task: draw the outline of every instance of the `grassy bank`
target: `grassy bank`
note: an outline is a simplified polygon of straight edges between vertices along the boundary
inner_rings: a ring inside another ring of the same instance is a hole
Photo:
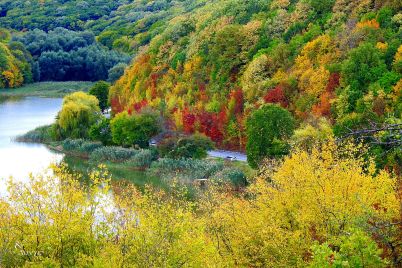
[[[24,85],[23,87],[10,89],[0,89],[0,99],[3,99],[15,97],[35,96],[42,97],[50,97],[52,98],[63,97],[67,94],[77,91],[83,90],[84,91],[88,91],[93,84],[93,82],[88,82],[75,81],[71,82],[43,82]]]
[[[150,184],[159,188],[165,188],[175,180],[181,184],[190,186],[207,180],[218,181],[232,186],[237,189],[241,188],[247,185],[247,178],[253,178],[256,172],[245,163],[236,161],[228,161],[224,159],[210,158],[203,159],[180,157],[173,157],[165,155],[161,151],[155,148],[143,149],[126,148],[118,146],[105,146],[101,142],[81,139],[68,139],[61,141],[55,141],[52,137],[52,125],[37,128],[15,139],[20,142],[42,143],[47,145],[51,149],[65,154],[70,160],[68,164],[73,170],[78,171],[84,174],[95,167],[100,164],[105,164],[115,179],[123,179],[129,181],[142,188],[145,184]]]

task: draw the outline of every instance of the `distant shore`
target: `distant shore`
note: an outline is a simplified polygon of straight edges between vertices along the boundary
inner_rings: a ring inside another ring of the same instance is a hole
[[[30,84],[25,85],[21,87],[17,88],[0,89],[0,101],[8,98],[33,96],[40,97],[57,98],[61,98],[68,94],[78,91],[88,91],[90,87],[94,84],[93,82],[75,81],[70,81],[66,82],[41,82]]]

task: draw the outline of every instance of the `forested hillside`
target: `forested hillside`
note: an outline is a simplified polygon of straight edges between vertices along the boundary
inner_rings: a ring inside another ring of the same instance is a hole
[[[163,32],[153,37],[148,47],[138,54],[132,65],[111,90],[111,101],[114,114],[126,110],[130,112],[138,111],[146,105],[160,110],[170,121],[173,128],[189,133],[197,131],[204,133],[222,147],[243,149],[247,142],[245,119],[256,109],[266,103],[278,104],[288,110],[296,120],[300,130],[295,134],[319,136],[325,129],[333,127],[336,135],[342,136],[356,128],[361,129],[377,124],[400,123],[402,108],[401,104],[402,24],[401,3],[397,1],[376,1],[310,0],[292,1],[284,0],[262,1],[216,0],[176,17],[170,21]],[[396,153],[385,145],[376,147],[377,152],[392,151],[392,162],[400,161],[400,151]],[[380,139],[386,140],[386,132]]]
[[[144,45],[148,44],[153,37],[166,29],[167,22],[174,17],[185,13],[190,12],[200,6],[204,5],[209,1],[203,0],[184,0],[179,1],[163,0],[152,1],[146,0],[121,0],[117,1],[101,0],[51,0],[46,1],[0,0],[0,24],[4,27],[11,28],[20,31],[39,29],[46,31],[53,30],[59,27],[65,28],[70,30],[79,31],[89,30],[96,34],[100,43],[108,47],[127,52],[135,52]]]
[[[0,115],[4,144],[0,149],[1,162],[16,153],[15,170],[32,163],[18,159],[25,152],[40,160],[40,153],[25,151],[23,147],[37,147],[65,158],[40,175],[30,175],[28,179],[0,181],[0,267],[299,267],[322,268],[347,267],[402,267],[402,2],[398,0],[34,0],[0,0],[0,39],[0,88],[9,93],[22,84],[38,81],[88,80],[88,90],[78,91],[61,88],[54,83],[38,83],[33,86],[65,95],[58,113],[54,112],[53,121],[14,138],[16,124],[26,125],[31,111],[44,118],[41,107],[22,112],[16,108]],[[15,93],[16,98],[7,96],[0,103],[0,111],[25,99]],[[14,114],[21,115],[22,120],[14,122]],[[229,149],[237,152],[223,152],[219,149]],[[1,117],[10,119],[4,124]]]

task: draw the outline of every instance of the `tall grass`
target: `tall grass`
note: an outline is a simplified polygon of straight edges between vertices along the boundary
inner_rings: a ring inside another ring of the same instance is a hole
[[[45,143],[53,141],[51,133],[52,127],[52,125],[45,125],[47,126],[42,126],[28,132],[15,138],[15,141],[19,142],[38,143]]]
[[[141,151],[139,150],[113,146],[104,146],[95,150],[90,156],[90,160],[96,162],[103,162],[107,161],[116,162],[123,162],[131,158],[136,155]]]

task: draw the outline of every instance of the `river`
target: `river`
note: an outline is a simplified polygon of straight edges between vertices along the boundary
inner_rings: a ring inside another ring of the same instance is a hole
[[[57,114],[61,107],[62,103],[62,99],[52,98],[27,97],[23,98],[16,98],[0,100],[0,194],[5,193],[6,189],[6,185],[5,181],[11,177],[17,181],[27,181],[30,172],[34,174],[43,173],[53,163],[65,162],[71,169],[84,175],[97,166],[82,159],[71,157],[65,157],[64,155],[48,149],[45,145],[39,144],[24,143],[14,142],[13,139],[17,136],[25,133],[37,127],[53,123]],[[145,172],[126,169],[121,169],[109,164],[108,169],[113,175],[113,179],[129,181],[137,186],[143,188],[147,183],[158,187],[167,187],[159,178],[148,176]]]
[[[12,176],[15,180],[22,181],[26,180],[31,171],[34,174],[42,172],[52,163],[59,162],[63,158],[62,154],[51,151],[45,146],[40,144],[20,143],[13,141],[14,137],[25,133],[39,126],[50,124],[55,121],[55,117],[60,109],[62,103],[62,99],[50,98],[28,97],[24,98],[13,98],[0,102],[0,176],[1,180],[0,187],[0,192],[4,192],[4,180]]]

